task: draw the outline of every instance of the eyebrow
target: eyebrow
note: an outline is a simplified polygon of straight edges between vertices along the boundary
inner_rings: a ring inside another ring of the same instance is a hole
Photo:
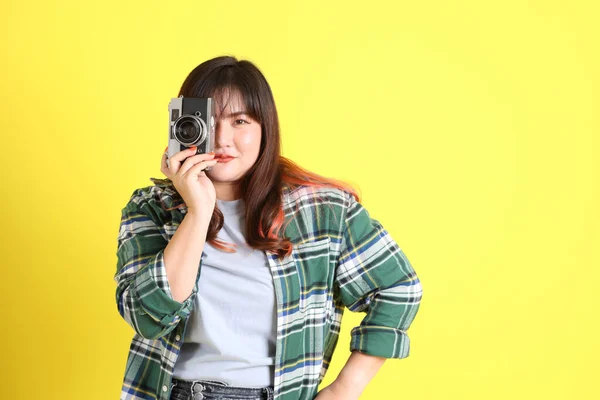
[[[239,112],[235,112],[227,114],[221,117],[226,118],[233,117],[241,115],[248,115],[248,112],[246,111],[237,111]]]

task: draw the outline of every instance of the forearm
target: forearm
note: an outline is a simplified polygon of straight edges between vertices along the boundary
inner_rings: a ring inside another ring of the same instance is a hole
[[[358,399],[360,395],[384,363],[387,358],[370,355],[354,350],[351,354],[343,368],[333,384],[338,389],[345,394],[343,399]]]
[[[172,237],[164,251],[164,262],[170,289],[174,300],[182,302],[190,296],[194,287],[201,257],[204,247],[209,223],[211,216],[200,215],[192,212],[188,212]]]

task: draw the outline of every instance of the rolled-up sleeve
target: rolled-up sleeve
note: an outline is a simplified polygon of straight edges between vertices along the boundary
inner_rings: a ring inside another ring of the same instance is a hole
[[[135,191],[128,203],[122,210],[117,249],[117,269],[114,279],[117,283],[116,300],[119,313],[130,326],[141,336],[148,339],[156,339],[169,333],[183,319],[191,313],[197,292],[197,285],[200,274],[200,265],[196,279],[196,284],[190,296],[182,302],[174,301],[168,282],[164,260],[164,250],[168,243],[162,233],[160,225],[150,216],[154,215],[150,207]]]
[[[335,283],[339,288],[339,294],[344,305],[351,311],[367,313],[359,325],[353,328],[351,332],[350,350],[356,350],[371,355],[388,358],[404,358],[408,356],[410,344],[407,332],[419,308],[422,295],[422,287],[414,269],[404,253],[390,235],[376,219],[371,218],[367,210],[350,194],[345,192],[345,210],[340,231],[341,242],[336,267]]]

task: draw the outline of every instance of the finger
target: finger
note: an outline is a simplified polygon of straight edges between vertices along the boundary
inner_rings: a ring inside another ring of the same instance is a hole
[[[172,155],[172,156],[168,158],[173,161],[169,161],[171,162],[178,165],[179,165],[179,163],[183,162],[184,159],[189,157],[195,155],[197,151],[197,147],[196,146],[192,146],[192,147],[182,150]]]
[[[172,173],[169,167],[169,163],[167,163],[168,158],[166,153],[164,153],[162,158],[161,161],[161,169],[160,167],[161,172],[167,176],[169,179],[172,175]]]
[[[214,166],[217,162],[217,160],[212,159],[214,160],[206,160],[199,162],[190,168],[189,169],[185,174],[185,176],[190,176],[190,177],[194,176],[196,177],[202,174],[207,167]]]
[[[188,170],[199,162],[214,159],[215,155],[214,153],[203,153],[194,156],[188,157],[183,163],[180,167],[181,173],[185,174]]]
[[[162,154],[161,161],[161,170],[166,167],[168,169],[170,161],[168,155],[168,146],[167,146]]]
[[[169,162],[168,163],[170,170],[175,174],[179,172],[179,169],[184,161],[184,159],[194,155],[197,151],[196,145],[186,149],[178,152],[168,158]]]

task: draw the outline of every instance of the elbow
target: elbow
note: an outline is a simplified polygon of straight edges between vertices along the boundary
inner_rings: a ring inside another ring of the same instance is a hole
[[[197,286],[194,287],[189,297],[182,302],[175,300],[170,292],[162,259],[162,250],[142,265],[138,262],[137,268],[127,274],[121,272],[114,277],[117,282],[116,297],[119,312],[122,317],[135,331],[138,335],[146,339],[155,340],[169,334],[179,323],[182,319],[186,319],[192,311],[197,291]],[[117,271],[125,271],[124,267],[119,267]],[[199,271],[196,278],[196,284],[199,277]]]
[[[128,287],[122,290],[117,290],[117,305],[118,311],[122,318],[132,327],[136,334],[145,339],[151,340],[155,340],[165,336],[171,332],[178,324],[182,318],[182,312],[178,312],[171,314],[167,314],[159,316],[149,314],[144,308],[141,302],[135,296],[132,292],[131,288]]]

